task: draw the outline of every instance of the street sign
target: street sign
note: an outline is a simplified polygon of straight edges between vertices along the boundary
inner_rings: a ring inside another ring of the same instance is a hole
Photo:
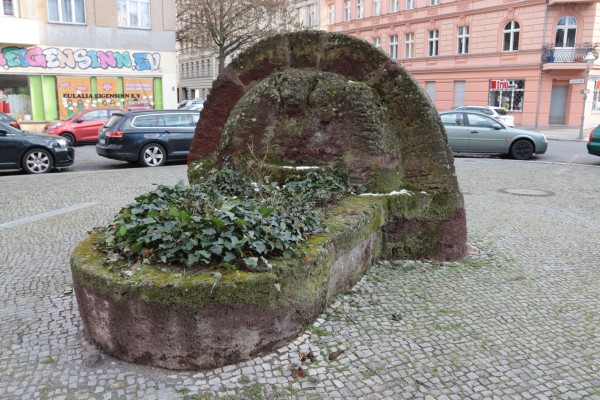
[[[584,79],[570,79],[569,82],[571,84],[579,84],[584,83]]]

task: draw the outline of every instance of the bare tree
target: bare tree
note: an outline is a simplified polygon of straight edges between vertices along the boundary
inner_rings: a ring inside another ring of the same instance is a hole
[[[200,52],[213,51],[218,53],[219,67],[219,73],[224,69],[226,57],[239,51],[267,36],[277,33],[297,30],[301,28],[293,6],[292,0],[177,0],[177,40],[183,50]]]

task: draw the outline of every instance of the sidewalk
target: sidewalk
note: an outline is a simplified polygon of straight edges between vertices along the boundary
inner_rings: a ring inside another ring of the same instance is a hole
[[[536,129],[540,132],[546,135],[547,139],[552,140],[560,140],[583,141],[588,141],[589,135],[592,128],[585,128],[583,131],[582,139],[578,139],[579,133],[579,128],[565,128],[567,127],[556,128],[552,127],[554,128]]]
[[[0,179],[0,278],[0,399],[105,400],[113,399],[180,400],[269,399],[289,400],[320,399],[388,399],[471,400],[577,399],[600,400],[600,299],[598,197],[600,190],[600,168],[499,159],[455,158],[456,172],[465,201],[471,255],[461,261],[449,263],[404,260],[378,263],[351,289],[338,296],[317,321],[289,345],[247,361],[209,371],[171,371],[131,364],[106,356],[86,339],[73,292],[68,258],[74,246],[86,236],[91,227],[108,224],[119,209],[158,184],[173,184],[186,177],[186,166],[49,174],[42,176],[10,175]]]

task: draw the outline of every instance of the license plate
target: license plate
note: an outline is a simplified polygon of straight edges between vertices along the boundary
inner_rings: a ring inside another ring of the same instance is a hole
[[[103,145],[107,142],[106,141],[105,139],[99,139],[99,144]]]

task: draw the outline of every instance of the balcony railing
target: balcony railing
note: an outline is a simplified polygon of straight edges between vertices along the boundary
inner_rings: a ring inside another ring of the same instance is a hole
[[[585,62],[585,57],[590,51],[597,59],[598,55],[596,48],[599,47],[598,44],[585,43],[571,47],[556,47],[552,44],[543,45],[542,58],[542,63],[548,63],[552,62],[561,63],[581,63]]]

